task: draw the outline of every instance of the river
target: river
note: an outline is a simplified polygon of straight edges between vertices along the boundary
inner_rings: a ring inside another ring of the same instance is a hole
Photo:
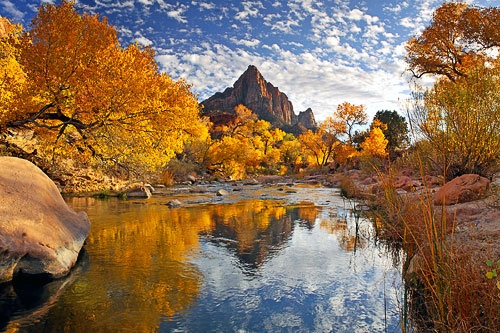
[[[162,189],[150,199],[127,199],[67,198],[67,203],[76,210],[85,210],[91,219],[92,229],[78,264],[68,277],[45,284],[7,284],[0,287],[0,331],[15,332],[400,332],[401,283],[400,268],[388,251],[377,245],[372,223],[355,215],[351,209],[354,203],[342,200],[337,189],[306,185],[257,185],[238,188],[216,183],[198,191],[187,186]],[[170,208],[166,203],[175,198],[184,204],[178,208]],[[226,186],[227,195],[217,196],[214,189]]]

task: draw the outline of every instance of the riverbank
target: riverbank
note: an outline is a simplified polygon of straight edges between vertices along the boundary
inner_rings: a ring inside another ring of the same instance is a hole
[[[372,209],[370,213],[379,231],[379,238],[388,244],[404,250],[406,259],[403,268],[408,297],[405,309],[419,332],[488,332],[500,330],[500,279],[497,275],[500,268],[500,245],[498,241],[500,234],[500,181],[498,176],[486,183],[485,191],[472,200],[475,194],[469,189],[465,192],[468,198],[451,205],[441,205],[442,201],[437,199],[442,193],[449,194],[456,189],[450,187],[437,177],[420,177],[407,170],[392,175],[382,174],[375,175],[363,173],[357,170],[352,170],[340,177],[339,185],[344,193],[364,200]],[[463,177],[478,179],[478,176],[469,175]]]

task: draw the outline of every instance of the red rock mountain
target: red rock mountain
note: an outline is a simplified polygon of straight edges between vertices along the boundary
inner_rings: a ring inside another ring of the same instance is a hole
[[[316,123],[313,112],[310,108],[296,115],[293,110],[293,106],[286,95],[266,80],[255,66],[250,65],[235,83],[233,87],[228,87],[223,93],[219,92],[202,102],[204,115],[208,115],[213,123],[217,125],[221,124],[231,119],[235,113],[234,110],[235,106],[242,104],[259,116],[259,118],[270,122],[273,126],[278,127],[288,132],[297,133],[301,133],[307,130],[316,128]]]

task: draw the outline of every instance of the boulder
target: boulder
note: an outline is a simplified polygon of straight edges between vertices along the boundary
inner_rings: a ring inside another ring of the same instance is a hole
[[[178,201],[180,200],[174,199],[167,202],[167,206],[170,208],[178,208],[182,206],[182,202]]]
[[[124,192],[128,198],[151,198],[153,192],[155,191],[152,185],[145,183],[136,184],[138,183],[130,185],[129,185],[127,190],[125,191]]]
[[[0,157],[0,263],[0,283],[12,280],[16,275],[33,276],[42,276],[50,278],[58,278],[67,275],[76,262],[80,251],[90,230],[90,221],[84,212],[75,212],[66,204],[54,183],[38,168],[29,161],[12,157]]]
[[[179,200],[175,199],[168,201],[166,205],[170,208],[178,208],[182,206],[182,204]]]
[[[403,175],[398,177],[397,178],[394,182],[394,187],[397,189],[401,189],[407,192],[412,192],[421,185],[419,182],[408,176]]]
[[[475,174],[466,174],[452,180],[441,187],[434,195],[434,205],[453,205],[455,204],[473,201],[481,198],[485,195],[489,188],[490,182],[488,179]]]
[[[228,191],[227,191],[224,189],[219,189],[216,193],[217,196],[224,196],[228,195]]]

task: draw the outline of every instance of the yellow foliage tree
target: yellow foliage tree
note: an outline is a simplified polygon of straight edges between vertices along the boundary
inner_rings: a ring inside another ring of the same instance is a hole
[[[342,123],[344,127],[344,132],[348,138],[348,144],[352,145],[354,132],[353,131],[355,126],[365,125],[367,121],[367,115],[364,105],[356,105],[346,102],[344,102],[338,106],[334,114],[335,121]]]
[[[431,24],[419,35],[410,39],[406,45],[407,54],[405,58],[410,70],[415,77],[419,78],[426,74],[441,75],[453,81],[462,76],[467,76],[467,69],[472,63],[483,62],[491,57],[495,52],[489,53],[488,51],[497,48],[500,44],[500,27],[497,23],[500,19],[500,11],[499,7],[483,8],[471,6],[464,2],[445,2],[434,12]]]
[[[25,88],[26,76],[21,66],[18,61],[19,57],[19,51],[18,46],[20,42],[20,37],[22,30],[21,25],[15,25],[10,23],[7,19],[0,17],[0,128],[4,127],[6,123],[12,120],[12,115],[9,111],[12,105],[17,99],[19,95]]]
[[[208,131],[200,119],[197,98],[190,91],[191,86],[184,81],[173,81],[168,75],[159,73],[153,50],[133,45],[121,48],[115,29],[97,15],[78,14],[72,2],[62,1],[60,5],[43,4],[33,22],[31,30],[25,34],[20,49],[20,61],[27,75],[27,86],[19,102],[11,110],[11,120],[7,125],[33,128],[41,139],[47,143],[47,150],[55,154],[84,160],[91,156],[103,161],[124,166],[128,168],[141,167],[154,170],[162,166],[178,152],[182,151],[185,142],[194,136],[206,136]]]
[[[217,136],[222,136],[217,140],[215,140],[209,150],[208,158],[206,159],[211,164],[206,166],[210,169],[220,171],[225,176],[234,179],[240,179],[249,174],[256,173],[271,173],[279,171],[279,163],[281,159],[281,153],[279,146],[286,133],[279,129],[273,129],[270,123],[266,121],[257,119],[257,115],[243,105],[239,105],[235,107],[235,117],[227,124],[215,130]]]
[[[298,138],[307,156],[311,156],[318,167],[324,167],[334,159],[335,148],[341,144],[339,136],[346,132],[346,125],[344,122],[336,120],[332,117],[327,117],[324,122],[320,123],[318,129],[314,132],[309,130],[301,135]]]
[[[388,141],[385,137],[381,128],[379,127],[373,127],[368,138],[360,145],[362,149],[362,153],[365,155],[379,157],[386,157],[387,153],[386,149]]]

